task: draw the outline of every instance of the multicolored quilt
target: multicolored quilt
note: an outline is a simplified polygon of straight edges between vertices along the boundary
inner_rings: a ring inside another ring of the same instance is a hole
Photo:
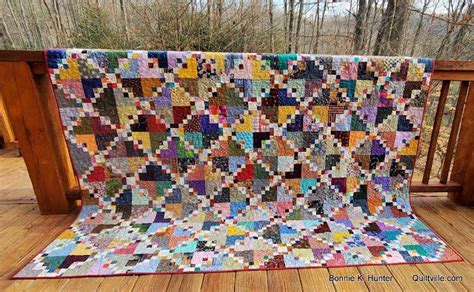
[[[89,193],[78,219],[18,273],[15,277],[58,277],[152,273],[200,272],[308,267],[336,267],[353,265],[455,261],[461,258],[414,215],[409,203],[409,185],[414,165],[433,64],[431,59],[351,56],[322,56],[318,55],[140,51],[114,51],[69,49],[46,51],[47,63],[72,161],[81,187]]]

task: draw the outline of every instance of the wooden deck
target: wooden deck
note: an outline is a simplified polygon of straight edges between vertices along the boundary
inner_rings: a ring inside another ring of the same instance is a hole
[[[417,213],[463,255],[466,261],[455,263],[353,267],[349,268],[313,269],[225,273],[170,275],[158,275],[41,280],[9,280],[10,275],[36,254],[46,244],[74,220],[76,214],[62,215],[40,215],[23,159],[15,156],[16,152],[0,153],[0,291],[45,291],[54,290],[109,291],[182,291],[189,292],[202,290],[207,291],[340,291],[348,290],[373,291],[427,291],[431,290],[466,291],[474,288],[474,209],[452,204],[446,197],[434,196],[414,196],[412,202]],[[455,282],[416,282],[412,280],[413,275],[427,275],[462,276],[463,280]],[[329,275],[354,275],[357,279],[358,274],[363,274],[364,281],[348,282],[329,282]],[[383,275],[393,277],[387,282],[376,282],[366,280],[369,275]]]

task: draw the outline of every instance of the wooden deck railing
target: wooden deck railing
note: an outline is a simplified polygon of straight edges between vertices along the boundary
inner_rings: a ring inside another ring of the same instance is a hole
[[[43,214],[70,212],[75,206],[75,202],[80,196],[61,128],[52,90],[48,78],[42,51],[0,51],[0,93],[3,97],[15,133],[19,142],[40,209]],[[450,197],[460,204],[474,205],[474,84],[474,61],[435,61],[433,79],[443,81],[435,118],[422,182],[413,181],[411,188],[411,192],[448,192]],[[460,88],[446,154],[442,166],[440,179],[436,182],[430,181],[430,177],[443,114],[446,104],[449,88],[453,81],[460,81]]]

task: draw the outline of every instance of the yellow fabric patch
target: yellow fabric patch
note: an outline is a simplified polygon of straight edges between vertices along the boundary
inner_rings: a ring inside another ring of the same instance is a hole
[[[310,260],[314,259],[314,257],[313,253],[311,249],[307,249],[295,248],[297,249],[293,249],[292,252],[293,255],[305,260]]]
[[[128,117],[134,115],[136,115],[136,108],[132,106],[121,106],[117,108],[119,119],[121,124],[125,125],[130,123]]]
[[[173,105],[174,106],[189,106],[190,104],[190,98],[186,96],[186,92],[184,88],[178,87],[177,88],[173,88],[171,92],[171,97]]]
[[[79,243],[76,247],[71,253],[71,255],[90,255],[95,251],[91,249],[90,248],[89,250],[85,244],[83,244]]]
[[[227,230],[227,235],[232,236],[246,235],[244,230],[242,230],[236,226],[229,226]]]
[[[360,183],[360,181],[359,177],[347,177],[346,182],[346,193],[358,191],[357,190]]]
[[[279,106],[278,111],[278,123],[287,123],[287,122],[289,118],[290,117],[295,114],[296,110],[297,109],[293,106]]]
[[[417,147],[418,141],[417,141],[413,139],[408,143],[408,145],[404,147],[400,150],[400,154],[403,155],[416,155],[417,149]]]
[[[181,78],[197,79],[198,75],[197,74],[197,62],[195,57],[194,56],[190,56],[192,57],[187,58],[186,62],[187,66],[186,68],[178,68],[178,77]]]
[[[76,80],[81,80],[81,75],[79,69],[78,63],[76,59],[68,59],[68,64],[69,68],[67,69],[59,69],[60,79],[65,80],[71,79]]]
[[[269,67],[265,66],[265,64],[263,61],[259,60],[254,60],[252,63],[252,69],[253,79],[270,79],[270,72]]]
[[[167,216],[172,215],[169,217],[176,217],[178,218],[182,216],[182,205],[180,204],[166,204],[165,209],[168,214],[166,214]]]
[[[312,117],[318,119],[319,121],[324,123],[329,121],[329,118],[328,107],[324,106],[315,106],[311,108],[312,113]]]
[[[153,97],[154,95],[153,88],[161,89],[161,80],[158,78],[141,78],[141,83],[144,97]]]
[[[76,135],[76,138],[77,144],[85,144],[85,145],[90,152],[92,152],[96,153],[98,150],[95,138],[96,136],[93,134],[84,134],[82,135]]]
[[[359,144],[364,140],[366,139],[366,136],[364,131],[352,131],[350,132],[349,141],[349,148],[351,149],[355,147]]]
[[[222,74],[224,69],[225,69],[225,64],[224,53],[220,53],[211,52],[207,53],[203,53],[203,57],[206,59],[211,59],[215,61],[215,64],[216,74]]]
[[[70,229],[68,229],[66,230],[59,235],[58,239],[71,239],[75,238],[76,234]]]
[[[355,97],[360,99],[365,98],[366,98],[366,94],[368,94],[372,92],[374,85],[374,84],[372,80],[357,80],[356,83],[355,93]]]
[[[151,149],[150,137],[148,132],[132,132],[132,136],[133,140],[142,142],[143,148],[141,149]]]
[[[129,157],[127,158],[128,162],[128,172],[133,173],[139,170],[137,169],[141,167],[142,167],[145,162],[145,159],[142,157]]]
[[[343,232],[334,232],[332,233],[334,240],[338,243],[342,243],[345,239],[346,238],[350,236],[349,232],[345,231]]]
[[[235,126],[235,130],[238,132],[252,132],[252,120],[253,120],[251,115],[247,115],[243,117],[244,121],[243,123],[237,123]]]
[[[407,76],[407,81],[421,81],[423,80],[424,68],[424,64],[409,64]]]

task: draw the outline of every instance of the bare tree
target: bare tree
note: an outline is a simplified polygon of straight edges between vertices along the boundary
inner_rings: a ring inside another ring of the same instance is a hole
[[[377,17],[379,10],[380,7],[383,9],[386,0],[382,0],[381,6],[379,7],[378,4],[378,0],[375,0],[374,3],[374,11],[372,14],[372,19],[370,23],[370,26],[373,28],[375,25]],[[365,51],[366,53],[370,53],[371,51],[373,40],[374,31],[375,29],[370,29],[368,33],[367,42],[366,40],[367,45]],[[367,17],[367,21],[369,18],[370,17]]]
[[[388,4],[384,11],[383,15],[382,17],[383,21],[381,21],[375,42],[374,51],[373,53],[376,55],[380,55],[384,53],[384,49],[386,45],[387,41],[387,36],[391,29],[393,18],[395,1],[393,0],[388,0]]]
[[[5,48],[10,48],[15,49],[16,47],[12,37],[10,33],[6,24],[4,15],[3,15],[0,10],[0,17],[1,21],[0,26],[0,38],[2,41],[4,49]]]
[[[124,2],[124,0],[119,0],[120,6],[121,15],[123,23],[123,27],[125,35],[126,40],[129,41],[129,33],[128,22],[127,11]]]
[[[292,50],[293,39],[294,35],[293,34],[293,28],[294,10],[294,0],[289,0],[289,18],[288,33],[289,37],[288,42],[288,47],[287,52],[291,52]]]
[[[367,6],[366,0],[358,0],[358,9],[354,19],[356,19],[354,31],[354,47],[353,52],[356,54],[360,54],[364,46],[364,24],[366,20]]]
[[[453,33],[458,26],[454,22],[458,22],[461,16],[466,5],[466,1],[465,0],[458,2],[455,4],[453,0],[448,0],[448,19],[452,21],[448,24],[446,33],[442,39],[438,48],[436,56],[438,58],[444,55],[447,49],[447,47],[450,42]]]
[[[12,19],[15,24],[16,28],[18,33],[21,34],[23,33],[22,28],[14,10],[12,4],[11,0],[7,0],[6,3],[10,13]],[[28,48],[27,42],[22,38],[20,38],[22,45],[22,47],[27,48]]]
[[[470,3],[468,8],[463,18],[464,24],[459,28],[458,32],[450,45],[452,54],[455,58],[461,57],[460,56],[463,52],[466,49],[473,49],[468,44],[467,48],[464,45],[466,40],[471,32],[468,25],[472,20],[474,16],[474,4]]]
[[[275,51],[275,35],[273,19],[273,0],[269,0],[268,5],[269,16],[270,30],[270,40],[271,52],[274,53]]]
[[[284,29],[284,41],[286,44],[289,40],[288,33],[288,0],[283,0],[284,10],[284,21],[283,25]]]
[[[299,43],[300,37],[301,25],[304,7],[304,0],[300,0],[299,3],[299,10],[298,15],[296,32],[295,39],[295,44],[294,48],[295,52],[299,52]]]
[[[319,7],[320,3],[318,2],[317,8],[318,6],[317,13],[317,21],[316,30],[317,28],[316,34],[316,38],[314,46],[314,52],[317,53],[319,48],[319,42],[321,34],[322,29],[323,29],[325,17],[327,6],[327,1],[324,1],[321,18],[320,20],[319,16],[320,12]]]
[[[52,9],[47,0],[43,0],[43,3],[46,8],[47,9],[50,20],[53,24],[54,30],[54,34],[57,40],[58,39],[62,36],[61,35],[60,28],[58,23],[57,22],[57,16],[56,18],[55,13]]]
[[[393,55],[398,55],[401,53],[401,49],[402,39],[405,32],[405,26],[407,21],[408,13],[408,9],[410,6],[412,0],[401,0],[396,2],[397,3],[393,17],[393,24],[391,28],[386,49],[386,53]]]
[[[432,0],[423,0],[422,12],[419,19],[415,33],[414,38],[415,41],[413,41],[412,40],[412,45],[410,51],[410,55],[414,55],[415,50],[417,42],[416,41],[419,38],[423,24],[425,14],[428,7],[431,1]]]

